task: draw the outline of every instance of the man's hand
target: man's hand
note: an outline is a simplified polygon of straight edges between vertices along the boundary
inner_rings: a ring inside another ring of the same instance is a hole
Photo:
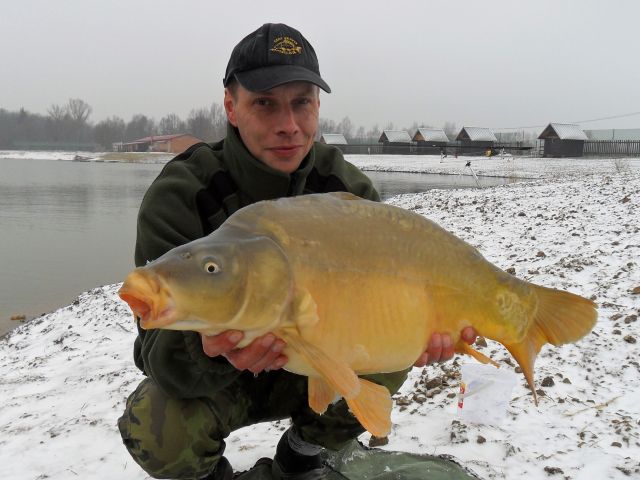
[[[214,336],[201,335],[204,353],[211,357],[222,355],[238,370],[248,370],[255,374],[266,371],[282,368],[288,359],[282,352],[285,346],[285,342],[269,333],[257,338],[244,348],[236,348],[236,345],[243,339],[243,332],[230,330]]]
[[[427,349],[418,359],[414,364],[415,367],[423,367],[427,364],[449,360],[454,356],[454,347],[455,347],[449,334],[433,333],[429,342]],[[478,334],[473,327],[465,327],[461,333],[461,339],[470,345],[474,343]]]

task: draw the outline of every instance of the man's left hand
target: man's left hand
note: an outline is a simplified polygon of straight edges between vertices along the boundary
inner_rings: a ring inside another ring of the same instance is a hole
[[[414,364],[415,367],[423,367],[428,364],[450,360],[454,354],[455,346],[449,334],[443,334],[435,332],[432,335],[426,350],[418,359]],[[478,334],[473,327],[465,327],[461,333],[461,339],[470,345],[474,343]]]

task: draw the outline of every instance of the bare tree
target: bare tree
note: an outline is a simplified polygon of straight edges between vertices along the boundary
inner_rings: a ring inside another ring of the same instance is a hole
[[[184,121],[182,121],[178,115],[174,113],[172,113],[163,117],[160,121],[158,125],[158,133],[164,135],[184,133],[186,129],[186,125]]]
[[[353,132],[354,128],[353,124],[348,116],[345,116],[337,126],[337,131],[343,134],[345,138],[349,140],[353,138]]]
[[[205,141],[210,141],[213,136],[213,124],[210,109],[204,108],[192,109],[187,119],[187,127],[189,132],[193,135]]]
[[[213,130],[213,134],[211,140],[216,141],[223,139],[226,135],[227,127],[227,117],[226,112],[223,105],[213,102],[210,108],[210,114]]]
[[[94,141],[106,150],[111,150],[112,146],[114,143],[123,141],[126,126],[124,120],[117,116],[113,116],[96,124],[94,128]]]
[[[47,111],[48,114],[52,121],[56,122],[64,120],[68,113],[67,106],[61,106],[56,104],[52,104],[50,108]]]
[[[459,133],[457,128],[455,122],[454,122],[446,121],[442,127],[442,128],[449,139],[449,140],[454,141],[457,136],[458,132]]]
[[[130,141],[153,135],[156,129],[154,120],[147,117],[147,116],[140,114],[135,114],[127,124],[125,130],[125,141]]]
[[[92,107],[84,101],[80,99],[74,98],[76,99],[69,99],[67,105],[67,111],[71,117],[72,121],[78,125],[82,125],[86,124],[90,115],[92,111]]]

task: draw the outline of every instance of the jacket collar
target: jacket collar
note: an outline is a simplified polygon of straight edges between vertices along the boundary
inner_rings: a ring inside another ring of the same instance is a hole
[[[224,160],[231,176],[234,180],[242,194],[252,202],[302,194],[307,176],[313,167],[315,158],[315,146],[313,146],[296,171],[290,174],[281,172],[270,167],[253,157],[242,141],[236,128],[227,122],[227,133],[223,145]]]

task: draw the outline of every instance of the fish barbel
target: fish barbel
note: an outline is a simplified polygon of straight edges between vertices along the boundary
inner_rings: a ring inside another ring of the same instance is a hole
[[[313,410],[322,414],[337,395],[345,398],[352,412],[369,432],[381,438],[390,432],[391,396],[386,388],[357,376],[367,374],[398,371],[410,367],[425,350],[432,332],[450,333],[457,352],[469,354],[483,362],[492,361],[460,339],[460,331],[471,325],[480,335],[504,344],[520,365],[536,400],[533,378],[534,360],[543,345],[575,342],[590,331],[598,318],[595,303],[576,294],[538,286],[514,277],[485,260],[476,249],[419,214],[385,204],[370,201],[345,193],[309,195],[255,203],[236,212],[217,230],[210,235],[178,247],[128,275],[119,292],[145,329],[193,330],[210,336],[231,329],[245,332],[241,347],[269,331],[286,342],[287,370],[308,377],[308,401]]]

